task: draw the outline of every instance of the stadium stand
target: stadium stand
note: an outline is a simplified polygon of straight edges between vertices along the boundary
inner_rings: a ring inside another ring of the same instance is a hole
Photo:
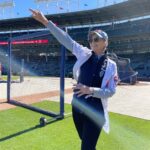
[[[68,13],[64,13],[52,15],[48,15],[46,16],[49,20],[50,19],[57,24],[61,26],[68,26],[85,25],[100,23],[105,23],[112,22],[112,20],[117,21],[144,16],[149,15],[150,5],[149,0],[126,0],[128,1],[123,1],[123,2],[112,5],[107,6],[100,8],[89,10],[80,11]],[[0,31],[8,31],[24,29],[35,29],[44,27],[40,24],[41,23],[36,22],[33,18],[29,17],[25,18],[13,19],[0,20]]]
[[[147,59],[145,59],[145,54],[142,53],[146,53],[146,57],[149,54],[150,40],[149,36],[150,32],[150,19],[142,19],[144,20],[133,21],[129,21],[124,23],[116,24],[114,29],[111,25],[101,26],[97,26],[93,28],[100,28],[106,31],[108,34],[110,38],[109,43],[110,41],[109,47],[110,48],[108,48],[110,52],[114,52],[122,57],[126,57],[130,59],[131,59],[131,64],[132,68],[138,72],[139,72],[138,76],[143,77],[150,77],[150,66],[144,64],[149,64]],[[19,72],[19,68],[14,64],[18,64],[21,60],[21,59],[25,59],[25,67],[28,68],[28,72],[25,68],[27,74],[31,75],[32,73],[30,72],[34,72],[36,75],[59,76],[59,67],[55,67],[59,66],[58,61],[57,62],[59,56],[53,58],[50,57],[49,56],[47,62],[44,56],[38,56],[40,55],[38,54],[43,52],[43,45],[34,45],[36,44],[32,45],[16,45],[15,44],[14,49],[20,49],[20,51],[14,51],[15,59],[17,62],[13,64],[13,68],[14,74],[18,74],[16,73]],[[89,27],[85,27],[83,28],[73,28],[68,30],[68,31],[72,38],[84,45],[87,45],[87,36],[88,32],[90,29]],[[44,49],[46,49],[46,53],[51,53],[52,54],[55,52],[59,55],[59,49],[60,47],[57,41],[52,37],[45,36],[40,39],[48,39],[50,44],[46,45],[44,45]],[[68,60],[66,60],[66,76],[71,76],[71,73],[72,67],[75,61],[74,57],[68,53]],[[10,34],[8,34],[2,33],[3,37],[2,35],[0,39],[1,42],[6,40],[10,35]],[[27,32],[22,32],[24,33],[12,33],[11,36],[15,37],[16,36],[20,35],[27,34]],[[30,54],[29,53],[30,60],[27,61],[27,53],[23,52],[28,49]],[[5,45],[1,45],[1,51],[3,48],[3,51],[7,49]],[[4,64],[5,64],[6,64],[6,59],[5,59],[0,61]],[[6,69],[4,69],[4,72],[5,73],[6,73]],[[134,58],[132,54],[132,53],[134,53]],[[38,53],[37,50],[37,46],[38,46]],[[52,66],[51,64],[55,64],[55,66],[54,65]],[[6,68],[6,66],[4,65],[4,68]],[[34,54],[35,56],[32,55]]]
[[[118,66],[121,78],[125,78],[125,76],[129,76],[131,71],[132,74],[138,72],[138,77],[143,78],[150,78],[150,27],[150,18],[141,19],[133,20],[129,18],[144,16],[144,15],[148,15],[149,11],[150,3],[146,0],[142,1],[136,0],[131,0],[119,4],[98,9],[94,10],[89,10],[81,12],[77,12],[69,14],[62,14],[53,16],[48,16],[46,17],[51,18],[60,25],[67,26],[98,23],[103,22],[110,23],[106,25],[94,25],[93,28],[99,28],[107,32],[109,36],[109,44],[108,51],[117,55]],[[26,60],[25,61],[25,74],[30,75],[53,76],[59,76],[59,65],[58,61],[60,57],[60,46],[56,39],[51,36],[44,36],[39,39],[47,39],[49,43],[45,44],[19,44],[13,45],[13,57],[12,69],[14,74],[18,74],[20,72],[20,68],[18,64],[20,64],[22,59]],[[3,66],[3,74],[7,74],[7,45],[3,43],[10,37],[13,37],[25,34],[29,34],[38,31],[28,31],[28,29],[32,29],[41,28],[41,25],[37,23],[31,18],[22,18],[20,19],[8,20],[0,21],[0,61]],[[74,28],[68,28],[68,32],[73,39],[86,46],[88,46],[87,39],[88,32],[91,28],[91,25],[86,27],[79,26]],[[67,51],[66,62],[66,71],[65,75],[72,78],[72,67],[75,62],[76,58],[72,54]],[[122,9],[128,7],[130,14],[124,16]],[[121,22],[112,22],[112,17],[115,9],[115,16],[114,21],[128,19],[128,20]],[[123,63],[125,64],[127,74],[124,73],[124,69],[118,65]],[[17,29],[17,32],[7,32],[11,29]],[[144,11],[139,8],[142,2],[142,7],[145,7]],[[107,11],[108,12],[108,16],[105,14],[103,17],[103,13]],[[139,11],[133,12],[133,7]],[[92,18],[93,14],[95,19],[93,23]],[[76,17],[72,19],[73,14]],[[21,30],[26,29],[26,32]],[[130,80],[129,78],[125,80]],[[101,14],[98,12],[101,11]],[[5,25],[7,22],[7,26]]]
[[[2,79],[2,65],[0,61],[0,82]]]

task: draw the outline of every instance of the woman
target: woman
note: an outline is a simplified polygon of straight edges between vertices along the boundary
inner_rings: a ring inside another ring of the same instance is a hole
[[[47,27],[55,38],[76,56],[77,60],[76,64],[74,65],[73,72],[74,77],[78,83],[73,86],[74,94],[72,104],[73,119],[81,141],[81,150],[95,150],[97,141],[101,132],[102,127],[108,134],[109,130],[109,121],[107,107],[107,99],[113,95],[116,91],[117,75],[117,68],[115,63],[106,56],[106,49],[108,45],[108,37],[106,33],[101,30],[97,30],[89,32],[88,39],[90,45],[90,49],[81,45],[75,41],[65,32],[56,26],[52,21],[48,21],[46,17],[39,11],[30,9],[32,13],[33,18],[40,22]]]

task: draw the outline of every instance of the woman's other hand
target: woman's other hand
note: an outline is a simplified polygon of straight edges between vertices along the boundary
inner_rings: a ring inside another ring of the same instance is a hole
[[[80,97],[84,95],[92,95],[93,93],[93,88],[82,84],[80,82],[79,84],[75,84],[73,85],[73,89],[75,92],[73,93],[77,94],[78,97]]]

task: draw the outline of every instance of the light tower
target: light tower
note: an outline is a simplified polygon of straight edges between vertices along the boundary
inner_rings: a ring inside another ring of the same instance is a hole
[[[5,17],[3,16],[7,13],[5,13],[7,9],[10,16],[11,18],[12,16],[12,10],[15,6],[14,0],[4,0],[0,2],[0,9],[2,12],[2,17]]]
[[[37,5],[37,9],[40,9],[41,10],[40,6],[44,6],[45,10],[47,10],[47,14],[48,13],[48,9],[51,10],[51,9],[48,8],[54,6],[57,13],[59,13],[60,9],[62,11],[70,12],[71,10],[71,5],[73,4],[77,4],[77,8],[79,11],[80,4],[80,0],[34,0],[34,1]]]
[[[49,3],[53,3],[54,2],[58,3],[58,0],[34,0],[34,1],[37,5],[37,9],[40,9],[40,6],[43,5],[46,10],[48,11],[49,5]],[[47,12],[47,13],[48,13],[49,12]]]
[[[104,0],[104,6],[108,5],[107,4],[107,0]]]

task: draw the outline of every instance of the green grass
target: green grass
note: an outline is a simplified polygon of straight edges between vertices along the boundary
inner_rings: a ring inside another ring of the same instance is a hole
[[[39,122],[39,118],[43,115],[21,108],[17,108],[13,109],[7,110],[0,112],[0,150],[80,150],[80,141],[79,139],[73,123],[72,117],[68,117],[62,120],[57,121],[47,125],[47,126],[41,128],[37,126]],[[150,150],[150,146],[149,142],[150,136],[150,121],[148,121],[118,114],[110,113],[111,133],[108,135],[102,132],[101,136],[98,141],[97,150]],[[55,111],[57,104],[55,102],[51,102],[46,101],[36,104],[36,105],[46,109],[48,109],[49,102],[51,106]],[[65,105],[66,113],[71,112],[71,105]]]
[[[11,80],[18,80],[19,78],[19,76],[11,76]],[[7,81],[7,76],[5,75],[3,75],[2,78],[3,81]]]

